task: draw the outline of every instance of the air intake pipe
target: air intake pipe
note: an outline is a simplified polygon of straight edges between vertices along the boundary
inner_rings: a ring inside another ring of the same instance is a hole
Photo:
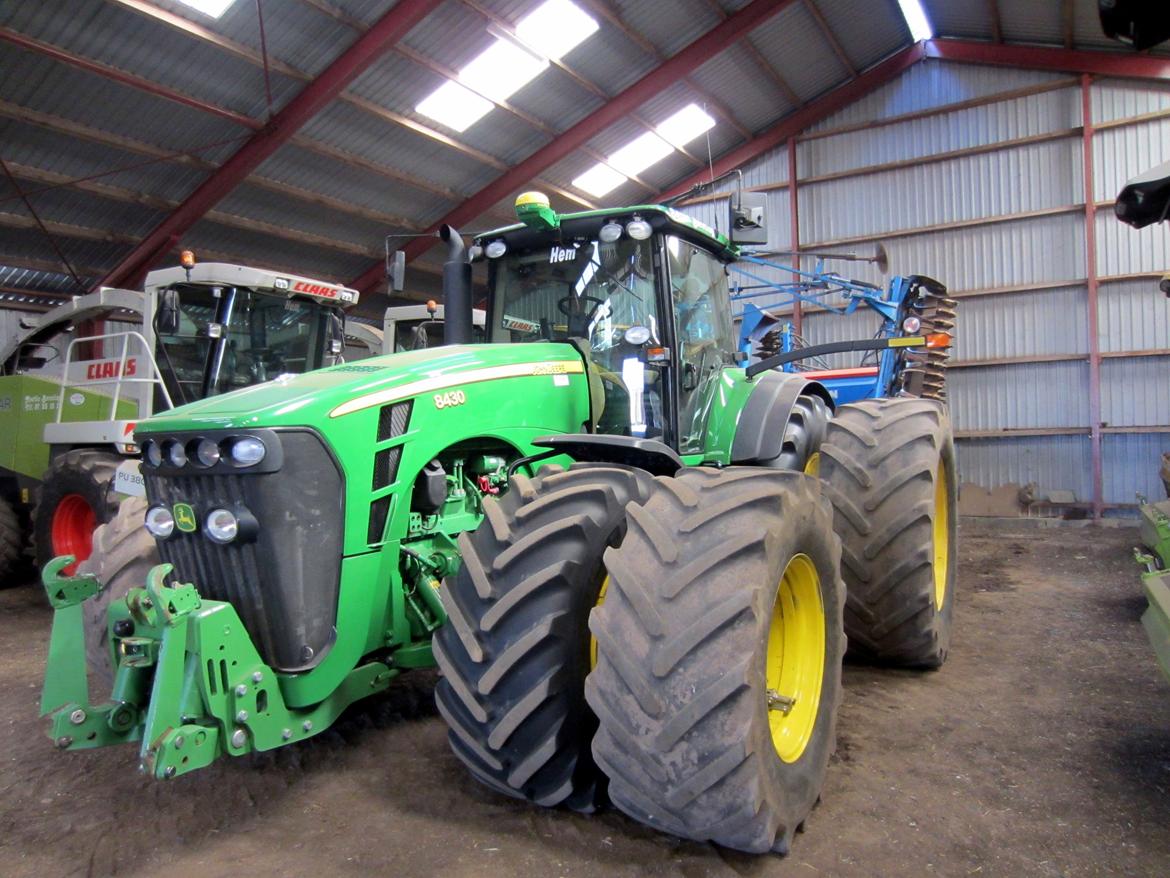
[[[472,340],[472,270],[467,258],[462,236],[453,226],[443,224],[436,234],[448,247],[447,259],[443,267],[444,321],[444,344],[470,344]]]

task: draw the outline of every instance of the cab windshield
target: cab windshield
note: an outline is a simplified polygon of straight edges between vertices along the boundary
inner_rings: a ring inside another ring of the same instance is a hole
[[[265,294],[245,288],[224,288],[195,285],[180,285],[180,323],[175,334],[158,334],[158,364],[176,405],[263,382],[282,374],[308,372],[322,365],[327,320],[331,309],[315,301]]]
[[[645,366],[642,352],[647,345],[662,345],[662,321],[658,311],[653,263],[654,239],[638,241],[625,237],[614,242],[584,241],[507,254],[491,263],[493,293],[489,335],[491,342],[573,341],[589,355],[594,373],[601,378],[606,404],[597,425],[600,432],[661,437],[663,421],[659,371]],[[644,392],[630,396],[629,385],[642,384]]]

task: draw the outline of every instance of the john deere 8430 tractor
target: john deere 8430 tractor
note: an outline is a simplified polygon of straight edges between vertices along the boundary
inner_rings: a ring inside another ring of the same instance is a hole
[[[164,563],[147,571],[135,566],[140,530],[109,525],[97,536],[94,563],[104,577],[59,575],[70,559],[53,559],[43,576],[56,612],[43,700],[54,740],[63,750],[139,741],[142,771],[167,779],[227,757],[298,742],[327,728],[347,705],[386,688],[404,670],[439,665],[437,700],[455,753],[480,781],[508,795],[589,811],[607,799],[634,818],[677,835],[751,851],[784,850],[817,799],[833,744],[846,638],[870,659],[936,668],[946,656],[953,597],[956,474],[948,415],[939,402],[905,397],[834,407],[824,386],[766,361],[744,368],[732,325],[726,267],[740,253],[736,242],[672,209],[653,205],[558,216],[532,193],[518,200],[519,224],[479,237],[466,252],[458,232],[445,227],[446,346],[405,352],[286,378],[183,406],[137,426],[146,485],[146,525]],[[471,345],[471,261],[488,262],[487,344]],[[110,696],[91,702],[86,687],[85,635],[90,635],[90,667],[111,679]],[[948,339],[902,335],[879,343],[920,350]]]

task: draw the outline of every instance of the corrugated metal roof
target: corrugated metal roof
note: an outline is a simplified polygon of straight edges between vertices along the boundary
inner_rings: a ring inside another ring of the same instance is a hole
[[[262,68],[143,15],[126,15],[127,10],[105,0],[80,0],[71,4],[70,15],[63,15],[53,3],[13,3],[11,16],[1,22],[13,30],[74,53],[167,86],[191,96],[260,119],[265,112],[265,88]],[[270,80],[275,104],[279,106],[301,88],[299,82],[274,71]],[[271,4],[281,8],[300,4]]]
[[[664,14],[664,8],[658,4],[641,0],[610,0],[613,5],[630,28],[650,41],[668,58],[694,40],[720,23],[718,15],[702,0],[672,0],[669,14]]]
[[[803,4],[793,4],[763,23],[752,32],[752,40],[763,56],[803,101],[808,101],[848,79],[850,74],[835,54],[816,21]]]
[[[807,0],[814,3],[847,55],[857,69],[864,70],[896,51],[910,44],[911,37],[895,0]]]
[[[749,131],[757,131],[795,107],[790,100],[770,78],[761,75],[754,60],[742,51],[726,51],[714,57],[699,68],[692,77],[697,83],[718,98]],[[752,87],[743,87],[744,82],[752,82]]]

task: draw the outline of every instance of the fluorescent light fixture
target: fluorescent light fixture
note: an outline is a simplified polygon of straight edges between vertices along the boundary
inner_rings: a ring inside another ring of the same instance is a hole
[[[472,92],[453,80],[448,80],[429,96],[416,106],[416,111],[437,121],[458,132],[462,132],[492,109],[493,105],[490,101]]]
[[[474,87],[477,92],[498,101],[503,101],[548,67],[547,59],[535,56],[523,48],[503,39],[498,39],[460,71],[459,78],[464,84]]]
[[[598,197],[605,195],[627,180],[625,176],[604,163],[599,163],[572,181],[575,187],[592,195]]]
[[[236,1],[234,0],[177,0],[183,5],[202,13],[217,19]]]
[[[659,136],[676,147],[681,148],[700,135],[715,126],[715,120],[695,103],[688,105],[668,118],[655,128]]]
[[[902,14],[914,40],[919,41],[932,39],[933,31],[922,6],[920,0],[898,0]]]
[[[542,5],[519,21],[515,28],[516,34],[527,44],[551,59],[559,59],[599,29],[597,21],[569,0],[547,0]]]
[[[673,152],[674,148],[654,132],[646,132],[608,157],[608,164],[627,176],[634,176]]]

